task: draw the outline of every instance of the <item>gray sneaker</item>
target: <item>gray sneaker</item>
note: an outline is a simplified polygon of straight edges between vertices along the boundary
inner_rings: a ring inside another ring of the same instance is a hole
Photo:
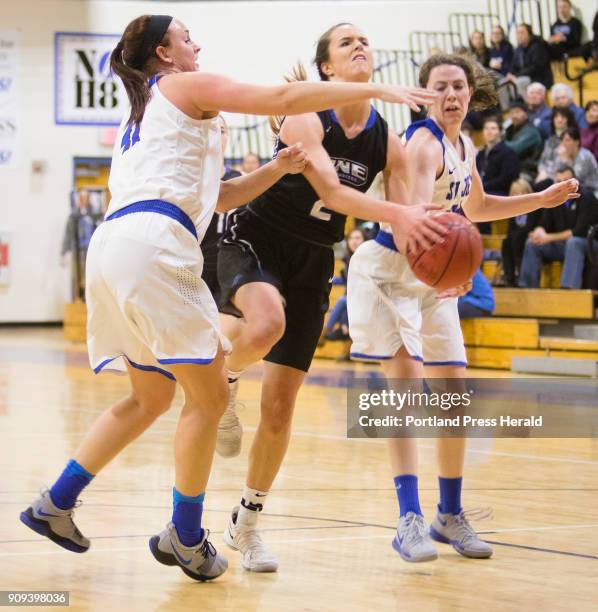
[[[227,559],[219,554],[208,539],[209,531],[204,529],[204,538],[196,545],[189,547],[183,545],[180,541],[174,525],[171,521],[160,534],[152,537],[149,541],[150,550],[157,561],[165,565],[174,566],[179,565],[182,571],[194,580],[205,581],[216,578],[226,571],[228,564]]]
[[[444,543],[451,544],[455,550],[465,557],[476,558],[488,558],[493,554],[493,550],[489,544],[481,540],[476,533],[467,520],[465,511],[461,511],[458,515],[438,513],[430,527],[430,536],[433,540]]]
[[[221,456],[227,458],[238,456],[241,450],[242,436],[243,431],[242,426],[236,412],[237,404],[236,399],[239,383],[239,379],[234,382],[229,384],[229,400],[225,411],[221,418],[218,426],[216,446],[216,452]]]
[[[409,511],[405,516],[400,517],[397,532],[392,542],[393,547],[405,561],[412,562],[423,562],[437,559],[438,553],[429,538],[428,531],[423,516]]]
[[[74,508],[64,510],[55,506],[50,497],[49,490],[44,490],[38,499],[33,502],[31,506],[20,514],[20,520],[32,530],[48,538],[60,546],[73,552],[82,553],[88,551],[91,541],[82,535],[73,520]]]

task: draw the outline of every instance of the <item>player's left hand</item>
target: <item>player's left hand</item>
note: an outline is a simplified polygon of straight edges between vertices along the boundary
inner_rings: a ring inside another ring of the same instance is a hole
[[[577,179],[570,179],[552,185],[540,193],[542,200],[542,207],[547,208],[552,208],[560,205],[569,200],[580,198],[579,187],[579,183]]]
[[[472,288],[472,282],[470,281],[462,285],[452,288],[446,290],[438,293],[435,299],[442,299],[449,298],[460,297],[467,294]]]
[[[293,145],[280,150],[277,155],[276,160],[281,170],[286,174],[298,174],[304,171],[308,161],[306,152],[304,150],[301,142],[298,142]]]

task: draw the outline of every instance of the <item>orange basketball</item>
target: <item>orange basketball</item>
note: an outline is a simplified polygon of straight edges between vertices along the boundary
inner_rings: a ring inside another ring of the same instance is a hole
[[[415,276],[424,283],[441,291],[462,285],[469,282],[481,264],[483,256],[483,246],[481,237],[476,227],[462,215],[448,212],[433,217],[437,221],[449,229],[444,243],[435,245],[428,251],[421,249],[414,251],[408,250],[406,254],[409,264]]]

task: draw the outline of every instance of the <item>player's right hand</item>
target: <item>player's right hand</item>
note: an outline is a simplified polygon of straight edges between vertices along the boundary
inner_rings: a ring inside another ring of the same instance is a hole
[[[422,88],[417,88],[393,85],[379,85],[379,94],[375,97],[387,102],[406,104],[413,110],[417,112],[421,110],[420,105],[431,105],[437,99],[438,95],[435,91]]]
[[[421,249],[428,250],[438,243],[444,242],[444,237],[448,231],[446,227],[434,220],[434,216],[427,213],[432,212],[440,212],[444,208],[443,204],[430,204],[406,206],[398,205],[396,220],[391,225],[395,242],[400,252],[417,251]]]

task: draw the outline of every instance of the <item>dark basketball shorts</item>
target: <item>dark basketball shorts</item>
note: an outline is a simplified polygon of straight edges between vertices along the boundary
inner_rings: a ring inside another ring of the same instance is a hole
[[[286,324],[284,335],[263,359],[271,362],[308,372],[322,330],[324,318],[329,306],[329,297],[334,267],[334,255],[331,247],[310,243],[283,232],[263,221],[247,208],[235,213],[229,221],[227,230],[220,241],[218,255],[218,282],[220,286],[219,311],[242,318],[241,313],[231,301],[239,287],[252,282],[266,282],[276,287],[284,299]]]

